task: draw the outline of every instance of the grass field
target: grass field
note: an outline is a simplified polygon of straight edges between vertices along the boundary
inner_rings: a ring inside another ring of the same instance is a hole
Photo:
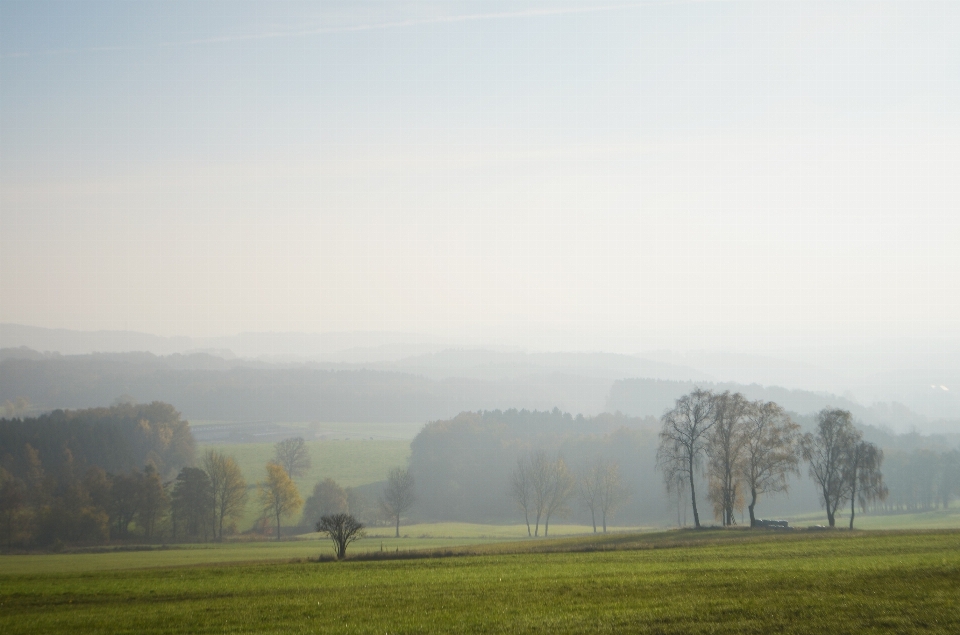
[[[406,440],[314,440],[307,442],[313,466],[305,476],[294,479],[302,498],[306,501],[316,483],[329,476],[345,487],[352,487],[385,480],[391,467],[406,466],[410,451],[410,443]],[[197,447],[198,459],[209,449],[214,449],[236,459],[251,490],[244,518],[238,524],[238,528],[242,531],[250,528],[260,515],[256,500],[255,484],[265,479],[267,462],[274,457],[274,443],[254,443],[250,444],[228,444],[222,445],[202,444]],[[296,518],[286,524],[296,524]]]
[[[405,466],[410,455],[410,442],[403,440],[314,440],[307,443],[313,465],[306,475],[295,480],[304,498],[311,492],[315,483],[329,476],[346,488],[384,480],[392,467]],[[248,483],[255,483],[265,479],[266,472],[265,465],[274,457],[274,443],[253,443],[252,444],[198,445],[197,450],[198,460],[207,449],[214,449],[236,459]]]
[[[489,544],[471,548],[476,556],[380,561],[314,562],[290,561],[287,551],[298,545],[281,543],[273,554],[289,561],[115,570],[70,570],[70,555],[48,557],[63,563],[56,572],[10,570],[8,555],[0,561],[0,633],[110,632],[114,633],[247,632],[305,633],[520,632],[552,633],[595,632],[714,633],[954,633],[960,631],[960,532],[816,532],[774,533],[727,530],[624,534]],[[107,554],[118,567],[129,554]]]
[[[954,506],[950,508],[916,513],[879,514],[873,513],[869,514],[857,513],[854,524],[855,529],[878,530],[935,529],[960,529],[960,507]],[[825,525],[827,521],[825,512],[821,511],[800,515],[790,516],[791,525],[799,527],[814,525]],[[847,528],[849,524],[849,509],[845,513],[837,515],[836,522],[838,527]]]

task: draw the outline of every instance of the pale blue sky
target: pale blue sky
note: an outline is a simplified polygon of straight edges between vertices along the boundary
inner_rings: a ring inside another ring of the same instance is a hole
[[[83,329],[131,329],[166,335],[224,335],[244,331],[406,331],[451,336],[470,343],[629,351],[645,348],[719,346],[772,350],[811,341],[861,338],[960,337],[960,44],[960,3],[952,2],[349,2],[0,2],[0,322]]]

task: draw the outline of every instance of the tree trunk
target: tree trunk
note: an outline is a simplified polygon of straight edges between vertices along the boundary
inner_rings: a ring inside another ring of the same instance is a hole
[[[278,512],[276,517],[277,519],[277,541],[281,541],[281,532],[280,517],[280,513]]]
[[[531,532],[528,514],[528,513],[525,507],[524,509],[525,513],[525,521],[528,532],[528,537],[532,536]]]
[[[755,526],[755,517],[754,510],[757,499],[757,494],[756,489],[752,487],[751,490],[751,502],[748,507],[749,511],[750,523],[751,528]]]
[[[851,494],[851,513],[849,526],[849,530],[853,531],[855,513],[856,491],[856,482],[854,479]]]
[[[604,510],[602,513],[602,515],[603,533],[607,533],[606,515],[606,511]]]
[[[396,530],[395,537],[398,538],[400,537],[399,529],[400,523],[400,516],[401,515],[397,514],[396,519]]]
[[[593,528],[593,532],[597,534],[597,526],[595,517],[595,513],[594,509],[591,508],[591,512]]]
[[[540,520],[540,512],[538,512],[537,515],[535,522],[535,526],[534,537],[538,537],[539,526]]]
[[[688,475],[690,480],[691,496],[692,507],[694,516],[695,528],[699,529],[700,525],[696,501],[694,479],[693,459],[692,455],[689,459],[688,470]]]

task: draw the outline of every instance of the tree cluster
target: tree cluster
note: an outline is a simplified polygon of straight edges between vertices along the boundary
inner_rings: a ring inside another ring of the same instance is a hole
[[[883,451],[873,444],[863,440],[862,434],[853,424],[850,412],[837,409],[825,409],[818,412],[816,433],[806,433],[801,440],[802,457],[809,463],[809,473],[819,488],[821,503],[826,510],[829,526],[834,528],[836,514],[840,506],[849,501],[851,506],[850,529],[853,529],[857,502],[863,507],[873,500],[883,500],[888,495],[880,469],[884,457]]]
[[[108,408],[96,408],[81,410],[57,410],[34,418],[14,419],[0,419],[0,461],[13,476],[19,477],[29,462],[25,449],[28,444],[39,456],[43,469],[49,472],[58,472],[66,459],[66,450],[75,467],[82,470],[94,465],[114,474],[142,468],[148,463],[152,464],[162,478],[173,478],[180,468],[193,463],[195,443],[188,422],[182,420],[179,412],[167,403],[154,402],[149,404],[120,403]]]
[[[35,418],[0,420],[0,541],[6,548],[57,545],[67,543],[93,544],[133,537],[129,526],[135,525],[137,538],[152,540],[160,533],[171,498],[162,477],[193,461],[193,439],[187,422],[181,420],[178,412],[167,404],[155,403],[147,405],[119,404],[113,407],[74,411],[58,411]]]
[[[701,527],[696,495],[696,477],[705,473],[715,517],[726,526],[735,524],[735,512],[748,505],[751,527],[756,524],[755,508],[760,495],[787,491],[789,475],[798,473],[798,465],[801,458],[809,464],[809,474],[816,484],[831,527],[835,526],[835,516],[840,506],[847,502],[851,505],[850,526],[852,530],[858,502],[863,509],[870,502],[884,499],[888,493],[880,470],[884,453],[875,445],[864,440],[861,432],[853,425],[850,411],[826,408],[817,414],[817,430],[800,436],[799,428],[779,405],[773,402],[749,401],[740,393],[716,393],[698,388],[676,400],[675,406],[662,416],[658,460],[668,488],[689,488],[695,527]]]
[[[799,459],[799,426],[792,422],[782,408],[773,402],[749,401],[740,393],[723,392],[718,394],[698,388],[676,400],[675,406],[663,415],[657,459],[668,489],[689,488],[695,528],[701,526],[696,495],[696,478],[705,471],[708,478],[708,497],[713,504],[714,516],[725,525],[735,524],[735,511],[742,510],[748,496],[751,527],[756,523],[755,508],[760,495],[786,491],[788,475],[796,472]]]

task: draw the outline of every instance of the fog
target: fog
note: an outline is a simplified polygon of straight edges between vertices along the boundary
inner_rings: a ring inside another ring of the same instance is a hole
[[[506,521],[516,511],[505,493],[510,466],[538,449],[566,458],[583,473],[595,453],[617,456],[636,499],[623,521],[672,523],[676,505],[656,480],[657,420],[677,399],[698,387],[781,404],[808,432],[821,408],[847,409],[868,440],[903,453],[892,458],[903,474],[916,472],[933,450],[949,452],[960,439],[960,186],[960,54],[960,4],[954,2],[632,1],[607,4],[577,0],[475,2],[2,2],[0,18],[0,401],[10,419],[68,409],[167,401],[185,419],[223,424],[198,433],[201,442],[286,433],[293,422],[320,440],[332,424],[394,425],[413,441],[410,468],[429,494],[418,513],[425,520],[460,505],[450,519]],[[791,502],[770,508],[793,514],[817,507],[805,478]],[[472,438],[487,453],[446,465]],[[931,507],[903,494],[896,510]],[[460,468],[476,470],[471,479],[442,475]],[[453,485],[475,488],[457,503]]]
[[[128,330],[170,337],[228,337],[243,333],[414,333],[464,348],[515,347],[532,351],[718,351],[792,359],[829,368],[870,367],[900,340],[957,343],[957,272],[958,64],[952,43],[960,15],[955,3],[800,2],[467,3],[216,3],[190,7],[160,3],[8,3],[1,7],[0,285],[2,322],[79,330]]]

